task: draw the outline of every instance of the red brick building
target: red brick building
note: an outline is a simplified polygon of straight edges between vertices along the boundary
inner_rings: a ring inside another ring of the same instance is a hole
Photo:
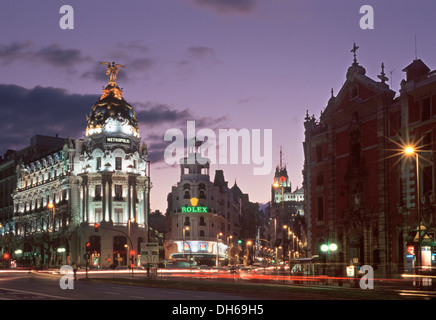
[[[420,60],[415,60],[403,70],[406,74],[406,79],[402,81],[399,97],[388,85],[383,66],[377,80],[368,77],[364,68],[359,65],[354,54],[354,61],[348,69],[345,82],[337,95],[331,97],[318,119],[307,114],[305,121],[305,140],[303,144],[305,155],[304,171],[305,210],[307,214],[308,256],[319,255],[327,260],[326,254],[319,250],[322,244],[336,243],[339,249],[329,252],[328,260],[345,264],[369,264],[382,273],[403,272],[407,265],[407,245],[413,242],[413,231],[418,225],[416,205],[416,170],[414,157],[405,157],[403,150],[406,141],[415,142],[428,152],[420,153],[419,159],[421,212],[427,236],[431,237],[434,233],[436,220],[435,185],[435,161],[436,115],[436,75]],[[430,253],[434,250],[432,239],[427,237]]]

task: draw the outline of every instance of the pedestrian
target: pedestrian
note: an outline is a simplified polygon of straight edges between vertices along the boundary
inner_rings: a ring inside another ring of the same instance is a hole
[[[77,280],[77,270],[78,268],[75,262],[73,262],[72,265],[73,270],[74,274],[74,280]]]

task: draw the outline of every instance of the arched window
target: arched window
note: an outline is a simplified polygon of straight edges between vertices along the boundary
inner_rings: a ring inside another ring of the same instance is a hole
[[[189,217],[185,217],[185,221],[184,224],[185,226],[189,226],[190,225],[190,221]]]
[[[206,225],[205,220],[203,216],[201,216],[200,219],[199,225],[201,226],[205,226]]]

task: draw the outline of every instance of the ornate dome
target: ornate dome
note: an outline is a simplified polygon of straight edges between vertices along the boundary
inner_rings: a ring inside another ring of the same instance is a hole
[[[122,91],[115,82],[113,78],[103,90],[103,94],[98,102],[95,103],[92,107],[89,116],[86,116],[87,123],[86,136],[102,133],[117,134],[129,135],[130,136],[139,137],[139,130],[137,118],[133,109],[122,97]]]

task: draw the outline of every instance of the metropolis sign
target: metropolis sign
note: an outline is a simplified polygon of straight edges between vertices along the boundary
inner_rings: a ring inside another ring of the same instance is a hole
[[[106,140],[106,142],[113,143],[119,143],[130,144],[130,139],[126,138],[116,137],[107,137]]]

